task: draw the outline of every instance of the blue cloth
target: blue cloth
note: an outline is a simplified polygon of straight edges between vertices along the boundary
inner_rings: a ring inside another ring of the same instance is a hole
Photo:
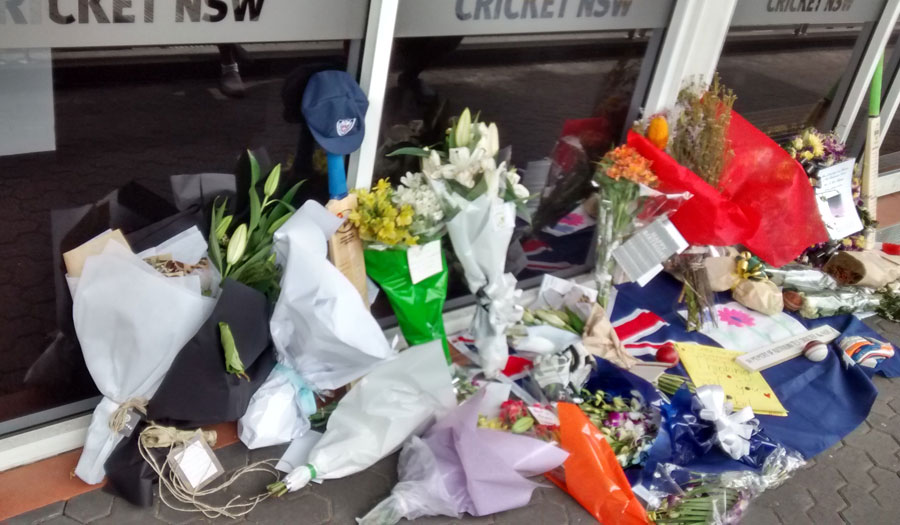
[[[864,422],[878,392],[868,375],[879,372],[892,377],[900,373],[900,355],[886,360],[874,371],[857,366],[847,366],[841,358],[841,351],[832,343],[829,358],[817,363],[801,358],[793,359],[763,371],[763,375],[789,413],[788,417],[758,416],[762,429],[771,439],[797,451],[806,458],[810,458],[829,448]],[[644,342],[663,342],[669,340],[720,346],[711,339],[699,333],[686,331],[684,322],[677,313],[681,284],[664,273],[642,288],[634,284],[620,285],[611,317],[614,322],[633,313],[635,309],[647,309],[669,323],[653,333],[641,338]],[[848,314],[834,317],[812,320],[798,318],[808,329],[827,323],[845,335],[862,335],[883,339],[863,323]],[[703,458],[709,470],[732,470],[740,468],[740,464],[724,455],[716,456],[713,450]],[[669,372],[687,375],[680,365]],[[720,294],[720,300],[730,300],[729,294]]]

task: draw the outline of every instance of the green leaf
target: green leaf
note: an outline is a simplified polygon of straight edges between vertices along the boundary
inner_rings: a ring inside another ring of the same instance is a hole
[[[229,275],[234,279],[244,283],[241,279],[241,275],[254,264],[265,259],[269,254],[273,243],[269,241],[261,245],[254,254],[244,261],[241,262],[239,267]]]
[[[293,212],[287,214],[272,222],[272,224],[268,227],[267,234],[272,235],[276,231],[286,222],[288,221],[293,214]]]
[[[216,230],[219,223],[224,216],[227,199],[223,200],[222,205],[217,205],[218,198],[213,204],[211,217],[210,234],[208,244],[208,254],[212,263],[221,274],[223,270],[221,248],[216,237]]]
[[[238,376],[249,381],[250,379],[246,372],[238,351],[229,325],[225,322],[220,322],[219,325],[221,342],[224,352],[226,368],[227,372]]]
[[[295,211],[295,209],[292,205],[292,202],[297,192],[301,186],[307,180],[302,180],[293,186],[279,199],[274,200],[279,204],[270,212],[269,219],[272,221],[276,221],[286,213]]]
[[[575,329],[578,334],[582,334],[584,331],[585,323],[576,313],[566,306],[564,308],[566,315],[567,313],[569,327],[570,326]]]
[[[413,147],[403,147],[388,154],[385,156],[390,157],[404,155],[420,157],[429,157],[431,152],[423,148]]]
[[[259,224],[261,213],[261,204],[256,189],[252,186],[249,191],[250,209],[249,233],[253,233]]]
[[[247,150],[251,171],[251,182],[250,186],[252,191],[254,190],[260,178],[260,167],[258,161],[250,150]]]

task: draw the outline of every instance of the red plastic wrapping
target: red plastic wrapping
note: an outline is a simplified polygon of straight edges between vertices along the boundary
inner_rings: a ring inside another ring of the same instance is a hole
[[[573,497],[601,523],[621,525],[643,525],[649,523],[647,514],[632,492],[631,487],[611,448],[601,433],[575,404],[559,403],[557,408],[560,421],[560,446],[570,454],[564,465],[564,480],[553,470],[545,476]]]
[[[741,243],[767,263],[776,267],[789,263],[811,245],[826,241],[828,237],[816,205],[814,192],[802,167],[785,151],[737,113],[732,112],[728,136],[734,152],[720,179],[721,193],[636,132],[629,132],[628,143],[653,162],[652,169],[661,182],[661,191],[688,191],[695,195],[672,216],[672,221],[690,244],[727,246]]]

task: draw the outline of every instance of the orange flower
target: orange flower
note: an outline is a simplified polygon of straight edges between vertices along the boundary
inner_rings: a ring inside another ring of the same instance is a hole
[[[658,180],[650,168],[652,162],[643,157],[633,148],[626,145],[622,145],[612,150],[606,154],[601,162],[601,166],[603,166],[605,175],[615,180],[624,179],[637,183],[649,186],[654,186]]]

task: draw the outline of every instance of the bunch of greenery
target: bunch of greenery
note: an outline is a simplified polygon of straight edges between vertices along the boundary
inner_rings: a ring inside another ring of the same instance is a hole
[[[230,278],[265,293],[272,303],[276,300],[280,291],[281,268],[276,265],[273,249],[273,233],[289,219],[295,210],[291,203],[302,182],[298,183],[289,189],[279,198],[275,197],[280,181],[281,165],[276,165],[266,178],[261,199],[258,188],[260,181],[260,166],[254,155],[248,151],[251,178],[249,192],[249,219],[247,223],[241,223],[232,228],[234,215],[226,215],[227,199],[218,200],[213,204],[209,243],[209,258],[224,278]]]
[[[678,96],[678,105],[681,110],[676,120],[674,134],[669,145],[669,151],[673,158],[702,178],[713,187],[719,189],[720,177],[733,152],[727,136],[731,117],[731,110],[736,99],[734,92],[721,84],[717,73],[710,87],[704,92],[691,87],[684,88]]]

